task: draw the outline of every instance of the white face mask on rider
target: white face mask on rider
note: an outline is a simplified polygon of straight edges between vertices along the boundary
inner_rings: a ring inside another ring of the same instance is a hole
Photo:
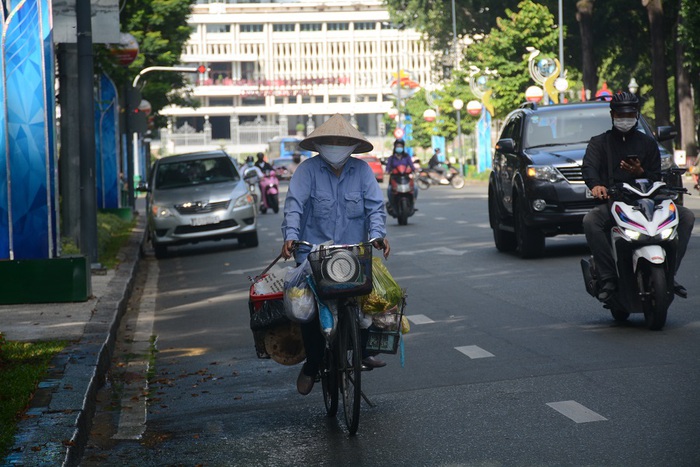
[[[613,118],[613,125],[619,132],[625,133],[629,131],[636,126],[637,122],[637,118]]]
[[[328,145],[316,143],[315,146],[321,157],[336,170],[340,170],[344,165],[352,153],[359,145],[359,143],[352,146],[346,146]]]

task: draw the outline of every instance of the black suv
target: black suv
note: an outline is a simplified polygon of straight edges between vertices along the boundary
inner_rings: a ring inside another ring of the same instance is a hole
[[[488,197],[490,222],[496,247],[500,251],[518,251],[522,258],[539,257],[543,251],[546,237],[561,234],[581,234],[583,216],[596,204],[582,177],[581,164],[589,139],[612,128],[608,102],[593,101],[582,103],[541,106],[531,103],[524,104],[507,116],[500,138],[496,145],[493,160],[493,171],[490,175]],[[659,145],[665,182],[680,186],[680,175],[671,169],[676,168],[671,155],[663,146]],[[659,127],[655,136],[646,121],[640,116],[638,129],[660,141],[672,139],[676,134],[672,127]]]

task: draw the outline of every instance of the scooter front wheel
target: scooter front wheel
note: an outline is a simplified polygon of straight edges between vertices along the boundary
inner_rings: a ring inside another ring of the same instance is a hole
[[[431,185],[430,181],[421,176],[421,177],[418,178],[416,182],[420,190],[425,190],[429,189]]]
[[[643,268],[645,290],[648,294],[644,306],[644,312],[646,325],[651,330],[658,330],[662,329],[666,321],[668,308],[670,304],[666,274],[663,265],[646,264],[646,268]]]

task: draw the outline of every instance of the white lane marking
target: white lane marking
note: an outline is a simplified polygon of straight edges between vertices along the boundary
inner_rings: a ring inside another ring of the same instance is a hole
[[[244,274],[250,272],[260,272],[264,270],[266,266],[260,266],[260,267],[245,269],[241,269],[228,271],[223,273],[225,275],[231,275]]]
[[[443,221],[448,219],[444,217],[435,217],[437,218],[433,218],[438,221]]]
[[[148,384],[147,375],[149,368],[149,356],[154,319],[159,269],[157,261],[150,261],[148,265],[148,274],[140,302],[134,335],[130,353],[136,357],[127,364],[127,372],[143,376],[130,383],[125,383],[122,395],[121,408],[117,432],[111,437],[114,439],[123,440],[127,439],[136,440],[141,438],[146,429]]]
[[[464,354],[471,359],[494,357],[495,355],[475,345],[471,345],[469,346],[455,347],[456,350]]]
[[[417,314],[415,315],[406,315],[407,319],[412,323],[417,325],[434,323],[434,321],[426,316],[422,314]]]
[[[576,423],[584,423],[598,421],[607,421],[607,419],[599,414],[576,402],[577,401],[569,400],[571,401],[566,401],[547,403],[547,405],[573,421]]]
[[[430,253],[434,253],[442,255],[461,256],[469,251],[465,250],[460,251],[451,249],[446,247],[436,247],[432,248],[423,250],[403,251],[398,252],[393,254],[403,256],[412,256],[417,254]]]
[[[460,221],[456,221],[456,224],[467,224],[470,222],[461,220]]]

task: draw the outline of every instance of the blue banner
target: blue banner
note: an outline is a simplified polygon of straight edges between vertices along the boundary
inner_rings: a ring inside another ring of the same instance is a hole
[[[118,115],[118,96],[116,87],[109,77],[103,73],[100,77],[95,105],[95,131],[96,153],[96,179],[97,205],[99,209],[111,209],[119,207],[119,176],[118,163],[119,145],[117,129]]]
[[[24,0],[10,13],[4,25],[2,51],[4,57],[3,70],[5,93],[6,117],[5,125],[7,136],[4,149],[8,167],[7,179],[11,181],[7,205],[10,218],[9,233],[9,259],[36,259],[49,258],[54,250],[52,203],[53,169],[49,140],[50,136],[48,119],[49,111],[46,86],[50,84],[53,90],[53,69],[47,77],[44,36],[44,25],[41,0]]]
[[[7,170],[6,131],[5,133],[7,112],[5,105],[0,112],[0,259],[8,259],[10,256],[10,227],[11,223],[9,211],[9,194],[8,190],[9,186],[9,178]],[[5,79],[0,79],[0,102],[5,103]],[[0,68],[3,72],[0,76],[4,76],[4,57],[4,53],[0,53]],[[3,27],[5,22],[4,9],[0,9],[0,17]]]
[[[477,166],[478,172],[482,172],[492,167],[491,136],[491,115],[482,105],[482,111],[481,116],[477,123],[477,142],[476,146],[477,154]]]
[[[58,152],[56,142],[56,106],[54,78],[55,68],[55,62],[53,28],[51,5],[51,0],[41,0],[40,4],[42,19],[42,38],[44,46],[44,62],[45,66],[44,85],[46,97],[46,137],[50,179],[50,202],[49,207],[51,228],[50,243],[50,257],[59,256],[59,240],[60,236],[58,180]]]
[[[437,136],[433,135],[431,138],[431,142],[433,153],[436,149],[440,149],[440,154],[437,159],[441,162],[445,162],[446,147],[445,149],[445,136]]]

